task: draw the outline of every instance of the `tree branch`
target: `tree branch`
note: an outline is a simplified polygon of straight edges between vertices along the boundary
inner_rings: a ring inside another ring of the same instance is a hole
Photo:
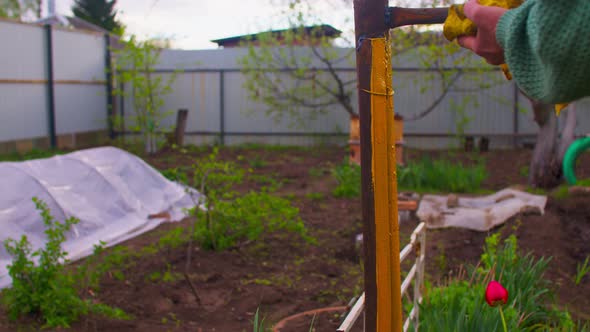
[[[450,87],[463,75],[463,71],[458,71],[453,77],[443,90],[441,94],[429,107],[415,115],[411,117],[404,117],[404,121],[415,121],[423,118],[429,114],[443,101],[447,94],[451,91]]]

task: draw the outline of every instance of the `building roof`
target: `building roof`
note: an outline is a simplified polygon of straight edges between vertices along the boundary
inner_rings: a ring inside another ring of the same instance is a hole
[[[41,24],[46,25],[44,24],[55,25],[71,28],[91,31],[103,33],[108,33],[110,32],[103,28],[77,17],[60,15],[56,14],[41,19],[34,22],[34,23]]]
[[[217,43],[220,47],[228,45],[235,45],[241,42],[248,42],[257,41],[262,34],[271,33],[279,36],[283,34],[288,31],[297,31],[297,28],[292,28],[290,29],[274,30],[253,34],[230,37],[221,39],[211,40],[212,42]],[[335,38],[339,37],[342,31],[338,30],[330,25],[325,24],[321,25],[308,26],[304,27],[305,33],[306,35],[310,35],[313,31],[317,35],[331,38]]]

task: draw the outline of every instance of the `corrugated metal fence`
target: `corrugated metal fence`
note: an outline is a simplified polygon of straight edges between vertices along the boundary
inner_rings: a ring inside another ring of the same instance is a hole
[[[167,110],[188,109],[188,141],[196,143],[215,140],[231,144],[247,142],[260,142],[278,144],[304,144],[335,141],[344,143],[348,132],[349,120],[347,113],[338,106],[334,106],[326,114],[295,128],[288,117],[276,122],[265,114],[266,106],[251,101],[243,87],[245,78],[237,64],[239,58],[245,55],[248,50],[237,48],[193,51],[169,50],[162,52],[158,72],[163,76],[176,75],[171,94],[165,97]],[[452,89],[429,115],[416,121],[406,121],[404,130],[406,145],[421,148],[446,148],[458,142],[457,133],[476,137],[487,136],[490,140],[492,148],[509,147],[533,141],[537,130],[528,100],[518,92],[513,82],[505,81],[499,71],[491,70],[481,74],[470,73],[468,68],[464,68],[465,72]],[[395,112],[409,119],[433,104],[441,95],[440,81],[432,77],[433,71],[420,68],[407,58],[394,62]],[[578,124],[576,132],[580,135],[590,131],[589,100],[578,102]],[[348,64],[337,69],[345,80],[355,77],[354,68]],[[491,88],[473,90],[475,80],[493,83]],[[126,100],[122,106],[126,110],[131,107],[131,100]],[[171,126],[174,118],[170,117],[166,123]],[[282,73],[283,79],[288,80],[290,75]],[[466,105],[460,105],[466,99],[472,100]],[[356,93],[353,97],[353,104],[356,108]],[[425,91],[420,88],[425,84],[429,87]],[[342,54],[347,53],[350,49],[341,49]]]
[[[113,109],[109,107],[106,71],[107,41],[104,35],[0,20],[0,139],[0,146],[14,147],[13,142],[24,139],[41,141],[40,146],[47,146],[52,138],[59,143],[75,138],[74,133],[100,132],[103,137],[108,134],[108,113],[114,110],[129,117],[133,112],[131,98],[115,98]],[[346,143],[349,124],[348,114],[338,106],[334,106],[326,113],[297,127],[287,118],[275,121],[264,113],[266,106],[253,102],[243,87],[245,77],[237,63],[246,53],[246,49],[233,48],[227,49],[189,51],[175,50],[163,50],[156,73],[163,76],[176,75],[171,94],[165,96],[164,110],[188,109],[187,142],[196,144],[215,141],[231,144],[254,142],[277,144]],[[466,67],[465,73],[458,82],[458,89],[447,94],[433,112],[419,121],[405,121],[405,145],[423,148],[446,148],[457,141],[454,137],[459,132],[477,137],[483,135],[489,137],[492,147],[509,147],[527,141],[533,141],[537,130],[526,98],[516,92],[513,82],[503,82],[490,89],[473,91],[473,78]],[[437,80],[432,78],[433,71],[419,67],[411,56],[394,58],[395,111],[408,119],[421,112],[439,98],[441,91]],[[590,133],[590,103],[586,100],[579,102],[577,134]],[[337,65],[337,70],[346,80],[355,78],[354,64],[349,59]],[[497,71],[491,70],[477,79],[496,83],[501,74]],[[467,96],[476,101],[465,106],[460,105]],[[164,121],[166,125],[173,126],[175,117],[171,116]],[[342,55],[355,53],[349,49],[337,49]],[[426,81],[431,86],[427,89],[421,89]],[[356,105],[356,93],[351,104]]]
[[[106,44],[104,35],[30,24],[24,24],[6,20],[0,20],[0,43],[2,50],[0,54],[0,142],[13,142],[21,140],[29,140],[28,147],[46,147],[52,143],[56,144],[60,141],[72,140],[72,134],[77,133],[103,131],[107,129],[107,112],[105,56]]]

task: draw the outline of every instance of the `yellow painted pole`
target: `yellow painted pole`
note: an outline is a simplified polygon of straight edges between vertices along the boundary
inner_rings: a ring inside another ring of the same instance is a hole
[[[395,146],[391,57],[391,48],[388,29],[406,25],[443,23],[449,10],[442,8],[408,8],[388,7],[388,0],[354,0],[356,55],[358,98],[360,121],[363,232],[365,309],[365,332],[402,332],[401,283],[399,253],[399,235]]]
[[[400,249],[399,238],[399,228],[397,202],[397,187],[393,100],[391,57],[391,47],[388,35],[384,37],[371,39],[372,58],[371,81],[371,89],[367,92],[371,94],[372,181],[373,183],[375,223],[375,238],[377,302],[377,331],[402,331],[401,286],[400,266],[399,253]]]

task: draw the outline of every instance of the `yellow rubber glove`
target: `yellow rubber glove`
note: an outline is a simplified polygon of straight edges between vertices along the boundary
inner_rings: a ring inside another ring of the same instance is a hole
[[[453,41],[457,39],[457,37],[464,35],[475,35],[477,31],[477,26],[463,14],[463,5],[451,5],[450,7],[448,16],[444,24],[443,30],[443,34],[448,41]],[[516,8],[522,4],[525,0],[480,0],[478,1],[481,5],[494,6],[510,9]],[[508,80],[512,80],[512,76],[507,65],[502,63],[500,66],[505,76]],[[557,104],[555,107],[555,111],[557,115],[569,104]]]
[[[444,24],[443,33],[446,39],[453,41],[458,37],[462,35],[475,35],[477,31],[477,26],[463,14],[463,5],[451,5],[450,7],[448,16]],[[508,9],[512,9],[521,5],[525,0],[480,0],[478,1],[481,5],[501,7]],[[501,64],[500,66],[505,76],[509,81],[513,78],[506,64]]]

